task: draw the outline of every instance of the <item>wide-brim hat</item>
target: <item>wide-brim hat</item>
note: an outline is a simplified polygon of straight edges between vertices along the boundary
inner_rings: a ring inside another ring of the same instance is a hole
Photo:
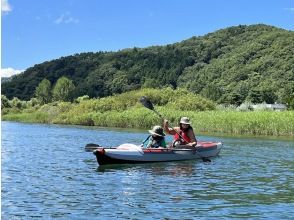
[[[163,128],[159,126],[154,126],[152,130],[149,130],[149,132],[150,134],[159,136],[164,137],[165,135],[164,131],[163,133]]]
[[[187,117],[182,117],[180,120],[180,124],[184,124],[191,125],[192,124],[189,118]]]

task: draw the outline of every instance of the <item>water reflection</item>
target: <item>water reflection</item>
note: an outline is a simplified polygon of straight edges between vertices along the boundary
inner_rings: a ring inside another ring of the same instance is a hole
[[[213,165],[213,162],[204,162],[201,160],[192,160],[190,161],[185,161],[167,162],[138,164],[117,164],[98,166],[99,167],[95,170],[100,173],[109,172],[117,172],[121,171],[132,172],[136,171],[149,173],[153,175],[164,176],[187,176],[187,177],[191,176],[197,172],[197,164],[209,165]]]
[[[162,175],[175,176],[191,176],[195,171],[195,161],[193,162],[188,163],[186,162],[180,162],[166,163],[166,165],[156,166],[152,166],[154,167],[150,168],[153,175],[157,175],[162,176]]]

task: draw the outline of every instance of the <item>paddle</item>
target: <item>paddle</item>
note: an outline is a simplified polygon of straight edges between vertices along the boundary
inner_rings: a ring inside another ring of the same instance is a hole
[[[85,147],[85,151],[88,152],[92,152],[97,149],[101,147],[97,144],[91,143],[87,144]]]
[[[160,118],[164,120],[164,118],[160,113],[155,110],[153,105],[152,102],[149,100],[150,99],[144,96],[143,95],[140,99],[140,101],[143,105],[144,106],[149,109],[155,112]],[[172,130],[174,130],[179,136],[180,137],[181,137],[183,141],[188,144],[187,140],[186,142],[185,140],[173,127]]]
[[[154,109],[154,107],[152,103],[147,97],[143,96],[140,98],[140,102],[147,108],[153,111],[162,119],[164,119],[162,115]]]
[[[143,95],[140,99],[140,101],[143,105],[145,107],[157,114],[160,118],[164,120],[164,118],[160,113],[156,111],[152,103],[149,98],[148,98],[144,96]],[[212,161],[208,158],[206,158],[202,157],[203,162],[210,162]],[[187,140],[186,142],[185,140],[173,127],[172,130],[174,130],[182,139],[184,141],[188,144]]]

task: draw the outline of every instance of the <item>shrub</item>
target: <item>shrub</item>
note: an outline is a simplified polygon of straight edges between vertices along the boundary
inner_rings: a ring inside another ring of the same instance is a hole
[[[16,97],[15,97],[9,102],[11,106],[11,107],[21,109],[22,107],[22,101]]]
[[[88,95],[83,95],[85,96],[81,96],[79,97],[74,100],[76,102],[74,103],[79,103],[83,101],[88,100],[90,99]]]
[[[1,95],[1,109],[7,108],[11,108],[11,105],[8,98],[4,95]]]

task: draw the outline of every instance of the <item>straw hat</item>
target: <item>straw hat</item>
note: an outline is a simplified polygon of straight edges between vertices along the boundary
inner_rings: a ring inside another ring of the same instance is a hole
[[[161,136],[161,137],[165,136],[165,132],[164,134],[163,129],[161,126],[154,126],[152,130],[149,130],[149,133],[153,135]]]
[[[180,121],[180,124],[186,124],[191,125],[191,122],[189,118],[187,117],[182,117]]]

